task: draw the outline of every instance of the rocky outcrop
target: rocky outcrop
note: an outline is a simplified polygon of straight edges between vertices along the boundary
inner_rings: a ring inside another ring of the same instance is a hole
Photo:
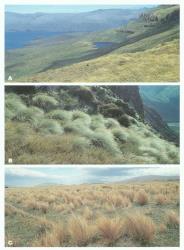
[[[111,86],[110,88],[114,94],[115,93],[119,98],[123,99],[124,102],[129,103],[129,105],[133,107],[139,115],[142,121],[143,119],[144,121],[144,111],[143,102],[139,92],[139,87],[137,86]]]

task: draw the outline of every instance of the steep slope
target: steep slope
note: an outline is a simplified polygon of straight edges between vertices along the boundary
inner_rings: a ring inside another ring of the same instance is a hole
[[[160,6],[151,10],[142,13],[138,19],[131,21],[126,25],[122,26],[117,29],[112,29],[101,32],[96,32],[81,36],[75,36],[65,41],[60,38],[40,42],[34,44],[28,48],[12,51],[6,53],[6,80],[10,74],[14,81],[33,81],[37,82],[44,81],[48,82],[51,81],[75,82],[84,81],[90,82],[95,81],[99,82],[122,81],[136,82],[147,81],[151,82],[162,81],[175,82],[179,80],[179,6]],[[100,48],[95,45],[98,43],[108,43]]]
[[[145,105],[149,106],[153,108],[159,113],[160,113],[163,119],[167,122],[179,122],[179,89],[177,86],[173,86],[172,89],[167,86],[140,86],[140,93],[142,97],[145,104]]]
[[[13,163],[20,164],[52,164],[97,164],[160,163],[178,163],[179,159],[179,149],[174,144],[165,139],[165,128],[160,119],[158,125],[160,129],[160,135],[154,127],[155,120],[150,124],[144,123],[144,110],[142,101],[140,97],[138,88],[134,86],[109,87],[97,86],[86,87],[86,86],[53,86],[47,87],[21,86],[8,86],[6,90],[6,163],[10,157],[13,159]]]

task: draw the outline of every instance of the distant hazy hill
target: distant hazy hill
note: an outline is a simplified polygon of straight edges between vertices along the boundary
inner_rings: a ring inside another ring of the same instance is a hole
[[[52,14],[44,13],[26,14],[22,14],[7,12],[5,16],[5,22],[6,32],[13,31],[48,31],[52,32],[54,26],[54,32],[86,32],[97,31],[117,27],[127,22],[131,19],[137,18],[139,14],[144,10],[142,9],[129,9],[131,10],[123,9],[110,9],[106,10],[105,9],[83,13],[58,13]]]
[[[179,176],[164,176],[152,175],[148,175],[146,176],[141,176],[129,179],[130,180],[123,181],[126,182],[138,182],[153,181],[172,181],[179,180]]]
[[[140,86],[140,93],[142,97],[145,104],[155,109],[162,117],[165,121],[170,122],[178,122],[179,120],[179,89],[176,85],[171,88],[168,86]]]

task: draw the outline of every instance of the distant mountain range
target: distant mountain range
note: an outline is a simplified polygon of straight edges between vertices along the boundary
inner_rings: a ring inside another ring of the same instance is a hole
[[[129,20],[137,18],[141,12],[145,10],[145,8],[140,9],[101,9],[94,11],[82,13],[56,13],[52,14],[48,13],[23,14],[21,14],[10,12],[6,12],[5,18],[5,22],[6,32],[15,31],[42,31],[53,32],[53,26],[54,28],[54,32],[87,32],[98,31],[118,27],[128,22]]]

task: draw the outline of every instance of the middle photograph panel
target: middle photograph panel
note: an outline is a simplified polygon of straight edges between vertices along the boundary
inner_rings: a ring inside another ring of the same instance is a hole
[[[174,85],[166,86],[154,86],[150,85],[138,86],[134,85],[128,86],[50,86],[5,86],[5,162],[8,164],[146,164],[179,164],[179,87]]]

